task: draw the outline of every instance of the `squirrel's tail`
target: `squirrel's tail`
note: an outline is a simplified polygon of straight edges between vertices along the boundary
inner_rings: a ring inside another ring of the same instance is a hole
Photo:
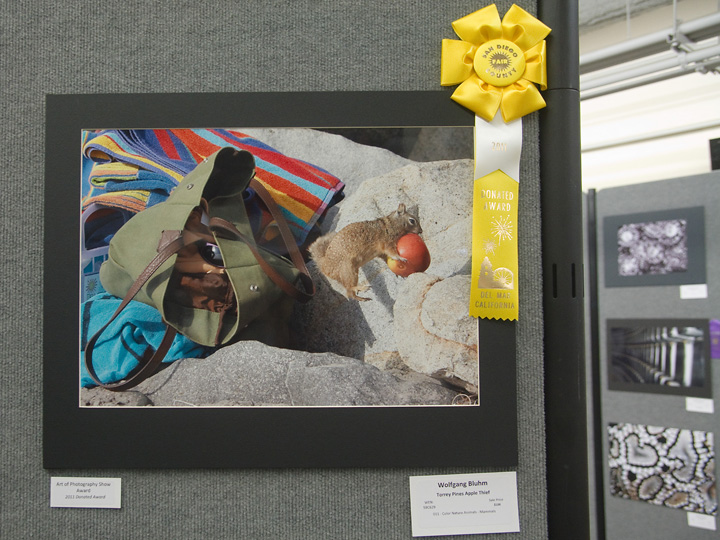
[[[308,250],[312,259],[319,263],[319,261],[325,254],[328,246],[330,242],[336,233],[332,232],[317,238],[308,248]]]

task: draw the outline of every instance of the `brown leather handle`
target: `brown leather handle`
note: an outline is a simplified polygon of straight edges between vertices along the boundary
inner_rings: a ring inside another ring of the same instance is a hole
[[[300,277],[303,284],[311,293],[297,287],[278,272],[266,261],[257,248],[254,242],[245,237],[232,223],[222,218],[215,217],[210,219],[209,226],[214,232],[227,235],[243,242],[251,252],[262,269],[269,278],[288,295],[297,300],[304,303],[310,300],[314,293],[314,284],[309,274],[303,273],[302,268]]]
[[[254,177],[249,184],[254,189],[266,206],[275,220],[292,261],[301,272],[309,277],[310,275],[298,247],[294,236],[290,230],[288,223],[282,214],[282,210],[274,200],[263,184],[256,179]],[[314,284],[312,290],[314,295]]]
[[[246,244],[262,269],[271,280],[287,294],[299,301],[305,303],[311,299],[315,292],[315,286],[287,222],[283,216],[279,207],[267,190],[260,182],[253,178],[250,183],[250,187],[254,189],[270,212],[277,225],[292,262],[300,272],[300,279],[304,288],[300,289],[286,279],[279,273],[264,259],[253,241],[247,238],[230,222],[222,218],[210,218],[209,227],[216,232],[224,232]]]
[[[135,281],[110,319],[102,328],[98,330],[88,342],[85,348],[85,365],[92,380],[100,386],[113,391],[124,391],[137,385],[154,373],[169,350],[177,332],[174,328],[166,324],[166,330],[160,345],[156,351],[150,347],[146,350],[141,361],[141,368],[129,378],[115,383],[103,383],[99,379],[92,363],[92,353],[99,337],[125,308],[159,267],[169,258],[186,245],[181,231],[163,231],[158,248],[158,253]]]

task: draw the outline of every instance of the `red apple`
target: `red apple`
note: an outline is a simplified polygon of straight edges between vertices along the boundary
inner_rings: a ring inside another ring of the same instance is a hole
[[[397,246],[397,250],[400,256],[408,260],[405,262],[389,258],[387,263],[392,272],[400,276],[406,277],[416,272],[423,272],[429,267],[431,260],[430,254],[425,243],[420,236],[414,233],[410,233],[401,237],[398,241]]]

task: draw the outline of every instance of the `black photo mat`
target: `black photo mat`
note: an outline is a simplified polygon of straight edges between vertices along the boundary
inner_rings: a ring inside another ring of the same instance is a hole
[[[702,284],[706,282],[704,207],[683,208],[605,217],[603,222],[605,287],[671,286],[689,284]],[[672,232],[665,235],[665,229]]]
[[[708,398],[712,396],[710,326],[708,319],[608,319],[606,323],[606,340],[607,346],[606,365],[609,390]]]
[[[77,345],[79,284],[80,141],[82,129],[241,127],[371,128],[376,127],[473,127],[474,115],[450,100],[448,92],[348,92],[314,93],[51,95],[46,100],[45,263],[44,270],[44,386],[43,447],[45,468],[99,468],[376,467],[481,466],[507,467],[517,465],[516,323],[488,320],[479,320],[479,406],[367,407],[129,408],[80,408],[77,385],[79,370]]]

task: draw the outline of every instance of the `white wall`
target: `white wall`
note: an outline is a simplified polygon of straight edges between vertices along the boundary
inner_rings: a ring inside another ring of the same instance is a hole
[[[711,170],[709,139],[720,138],[720,75],[693,74],[581,102],[583,188],[598,188],[699,174]],[[623,139],[649,138],[645,141],[623,144]],[[682,132],[676,135],[662,136],[673,131]],[[618,145],[603,148],[611,143]]]
[[[704,173],[711,170],[709,140],[720,137],[720,74],[693,74],[583,101],[581,105],[583,177],[583,189],[608,187]],[[581,55],[626,40],[673,26],[672,6],[664,6],[625,21],[610,24],[596,30],[582,32],[580,39]],[[718,11],[718,0],[688,0],[678,3],[677,11],[680,21],[693,20]]]
[[[663,6],[647,8],[646,3],[635,0],[630,0],[630,22],[624,17],[615,21],[589,26],[580,26],[580,55],[619,43],[626,40],[643,36],[649,33],[673,27],[673,11],[672,0],[665,0]],[[720,5],[720,0],[678,0],[677,5],[677,16],[679,20],[685,22],[697,19],[717,12]],[[600,12],[616,7],[617,0],[610,0],[602,7],[596,7]],[[580,0],[582,11],[585,2],[599,4],[603,0]],[[627,6],[627,0],[620,1]]]

